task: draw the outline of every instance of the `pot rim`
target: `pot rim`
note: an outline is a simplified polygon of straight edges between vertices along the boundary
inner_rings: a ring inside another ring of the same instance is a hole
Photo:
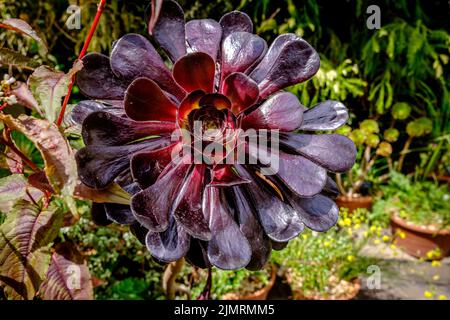
[[[426,234],[431,235],[436,235],[445,236],[450,235],[450,229],[442,229],[430,230],[429,228],[411,223],[409,223],[404,219],[397,215],[399,214],[395,212],[393,212],[390,217],[391,221],[403,228],[417,232]]]

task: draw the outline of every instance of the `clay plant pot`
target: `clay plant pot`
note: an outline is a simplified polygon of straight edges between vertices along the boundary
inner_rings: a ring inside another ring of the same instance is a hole
[[[348,197],[349,196],[340,196],[335,200],[337,205],[341,208],[346,208],[350,211],[348,212],[350,213],[359,208],[364,208],[370,210],[371,210],[373,201],[373,198],[370,196]]]
[[[297,289],[298,286],[292,283],[292,279],[287,272],[286,277],[288,282],[291,286],[292,292],[292,299],[297,300],[351,300],[355,298],[359,292],[361,288],[361,282],[359,278],[357,278],[345,283],[347,283],[347,287],[346,291],[342,294],[338,296],[334,296],[326,297],[318,295],[305,295],[301,289]]]
[[[246,295],[242,295],[238,293],[228,293],[222,296],[222,300],[267,300],[267,298],[268,294],[273,287],[275,283],[276,279],[277,269],[276,267],[272,267],[271,272],[271,274],[269,282],[266,286],[250,294]]]
[[[439,249],[441,253],[440,257],[436,257],[432,259],[441,259],[447,256],[450,251],[450,230],[446,229],[442,230],[433,229],[428,227],[415,225],[404,220],[395,213],[391,215],[391,226],[394,237],[394,242],[397,246],[410,255],[419,258],[429,259],[427,253],[434,250]]]

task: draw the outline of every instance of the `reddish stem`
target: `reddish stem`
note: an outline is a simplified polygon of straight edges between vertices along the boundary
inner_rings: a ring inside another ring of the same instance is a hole
[[[77,59],[78,60],[82,59],[86,54],[88,48],[96,29],[99,22],[105,6],[106,4],[106,0],[100,0],[98,7],[97,12],[88,34],[85,41],[82,49]],[[70,99],[71,93],[74,85],[75,75],[72,75],[68,88],[68,92],[64,99],[60,114],[57,121],[57,125],[60,126],[64,117],[65,111],[67,106]]]
[[[8,141],[2,138],[0,138],[0,142],[9,147],[10,150],[19,156],[22,160],[27,165],[35,172],[39,172],[40,170],[31,160],[18,149],[10,139],[8,139]]]

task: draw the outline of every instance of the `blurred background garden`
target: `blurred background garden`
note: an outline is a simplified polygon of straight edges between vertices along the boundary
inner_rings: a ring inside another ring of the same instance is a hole
[[[270,43],[278,34],[291,32],[303,37],[320,53],[322,67],[312,80],[287,89],[297,95],[303,105],[310,107],[321,101],[332,99],[342,101],[351,114],[347,124],[336,131],[354,140],[358,150],[356,163],[350,172],[335,176],[341,195],[337,199],[341,212],[338,224],[326,233],[305,232],[280,251],[274,251],[266,269],[257,272],[213,270],[213,298],[240,299],[244,298],[295,299],[450,299],[450,131],[449,60],[450,56],[449,1],[440,0],[390,0],[380,1],[350,0],[216,0],[210,1],[189,0],[179,1],[185,10],[188,19],[209,17],[218,20],[225,13],[236,9],[247,13],[254,22],[256,32]],[[76,200],[79,215],[75,221],[65,221],[54,242],[58,244],[71,243],[77,248],[90,270],[95,299],[195,299],[202,292],[208,273],[181,262],[167,266],[158,263],[126,227],[115,224],[100,226],[91,220],[91,202]],[[96,12],[98,0],[69,1],[65,0],[0,0],[0,20],[19,18],[26,21],[36,30],[48,49],[44,50],[33,38],[16,36],[15,31],[0,29],[0,67],[3,91],[15,87],[10,78],[25,83],[35,67],[44,64],[68,73],[79,53]],[[109,54],[114,41],[127,33],[148,34],[144,17],[148,0],[112,0],[108,2],[88,51]],[[19,133],[14,133],[13,140],[18,149],[40,166],[43,162],[38,151],[31,141]],[[11,177],[18,164],[7,156],[6,146],[0,145],[0,182]],[[65,23],[73,12],[67,10],[71,4],[81,7],[81,30],[69,30]],[[374,3],[380,8],[381,28],[369,29],[366,23],[373,13],[366,10]],[[10,209],[10,200],[3,196],[0,183],[0,225],[4,222]],[[70,104],[74,104],[83,98],[75,85]],[[6,112],[23,114],[22,106],[11,106]],[[68,137],[75,149],[82,143],[78,136]],[[10,55],[12,50],[20,53],[22,57]]]

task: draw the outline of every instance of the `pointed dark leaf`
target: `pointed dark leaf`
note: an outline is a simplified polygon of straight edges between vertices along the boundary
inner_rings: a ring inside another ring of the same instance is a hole
[[[104,111],[113,114],[117,116],[121,116],[125,115],[123,108],[117,105],[110,104],[109,102],[106,102],[94,100],[85,100],[80,102],[71,110],[70,115],[71,120],[75,123],[81,125],[88,115],[94,112],[99,111]]]

